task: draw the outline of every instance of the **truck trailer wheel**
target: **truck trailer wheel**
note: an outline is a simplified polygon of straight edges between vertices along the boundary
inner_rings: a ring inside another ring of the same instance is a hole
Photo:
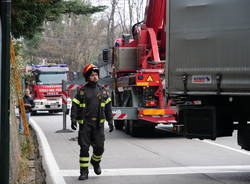
[[[246,126],[239,127],[237,137],[238,144],[242,147],[240,148],[250,151],[250,132],[249,134],[250,130],[250,125],[244,125]]]
[[[125,133],[129,135],[130,133],[130,129],[129,120],[125,120],[124,123],[124,129]]]
[[[138,136],[140,129],[141,128],[137,126],[137,121],[135,120],[130,120],[128,121],[129,123],[129,132],[131,136],[136,137]]]
[[[114,120],[114,125],[117,130],[122,130],[124,126],[124,120]]]

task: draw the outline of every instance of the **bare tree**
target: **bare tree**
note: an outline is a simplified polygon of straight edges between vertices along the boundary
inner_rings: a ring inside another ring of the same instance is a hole
[[[123,7],[119,7],[118,16],[119,14],[121,28],[123,31],[123,33],[130,33],[131,35],[131,29],[134,24],[138,22],[141,22],[144,16],[145,6],[146,0],[126,0],[127,4],[126,5],[125,0],[124,1]],[[129,10],[126,10],[127,9]]]
[[[108,9],[105,12],[105,16],[104,16],[107,20],[107,37],[106,42],[108,46],[108,47],[112,47],[114,42],[115,38],[119,37],[124,33],[131,33],[131,27],[136,23],[142,21],[144,16],[145,6],[147,0],[95,0],[95,1],[98,5],[102,5],[106,3],[105,5],[110,5]]]
[[[117,33],[118,31],[120,34],[123,33],[127,33],[129,32],[129,28],[127,26],[126,21],[126,17],[124,11],[125,7],[124,9],[124,5],[123,7],[118,7],[119,23],[120,21],[119,26],[121,30],[120,33],[118,29]]]
[[[131,29],[133,22],[133,7],[135,4],[135,0],[128,0],[128,4],[129,16],[129,26]]]
[[[135,9],[137,10],[136,13],[136,22],[139,22],[143,20],[145,11],[145,5],[147,0],[136,0]]]
[[[113,46],[113,43],[115,39],[115,14],[118,2],[120,1],[118,0],[110,0],[111,5],[111,9],[110,14],[107,14],[108,19],[108,23],[107,28],[108,26],[107,39],[107,44],[109,48]]]
[[[47,62],[65,63],[69,65],[72,71],[79,71],[85,64],[90,63],[97,63],[98,56],[101,51],[105,46],[106,31],[102,28],[107,24],[104,20],[95,21],[89,17],[85,16],[76,17],[72,16],[73,17],[65,17],[60,21],[56,23],[46,23],[46,31],[44,32],[42,41],[39,47],[36,51],[36,59],[42,58],[47,60]]]

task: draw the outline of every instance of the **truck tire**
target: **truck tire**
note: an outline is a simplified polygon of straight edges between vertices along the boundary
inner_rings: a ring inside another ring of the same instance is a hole
[[[130,124],[129,126],[129,120],[125,120],[124,123],[124,130],[126,134],[130,135],[130,126],[129,128]]]
[[[114,120],[114,125],[117,130],[123,130],[124,124],[124,120]]]
[[[240,148],[250,151],[250,132],[249,134],[250,130],[250,125],[247,125],[246,123],[246,125],[239,127],[237,137],[238,144],[242,147]]]
[[[135,120],[129,120],[129,129],[130,135],[134,137],[138,137],[140,131],[140,127],[137,126],[137,121]]]

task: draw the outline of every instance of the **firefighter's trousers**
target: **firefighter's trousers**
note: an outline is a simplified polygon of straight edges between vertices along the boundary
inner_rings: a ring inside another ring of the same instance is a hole
[[[102,158],[102,155],[104,151],[104,143],[105,139],[104,130],[104,125],[100,125],[100,127],[89,124],[86,122],[83,123],[85,124],[80,125],[79,130],[78,139],[78,143],[80,146],[80,168],[87,168],[89,165],[89,160],[90,162],[89,155],[89,150],[90,144],[93,148],[93,153],[91,157],[91,163],[99,165],[100,162]]]

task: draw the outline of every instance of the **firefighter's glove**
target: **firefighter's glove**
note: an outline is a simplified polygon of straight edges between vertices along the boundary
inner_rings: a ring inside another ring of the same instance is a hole
[[[112,132],[114,129],[113,121],[110,121],[108,122],[109,126],[109,132]]]
[[[77,128],[77,124],[76,120],[72,119],[74,120],[71,120],[71,128],[74,130],[78,129]]]

